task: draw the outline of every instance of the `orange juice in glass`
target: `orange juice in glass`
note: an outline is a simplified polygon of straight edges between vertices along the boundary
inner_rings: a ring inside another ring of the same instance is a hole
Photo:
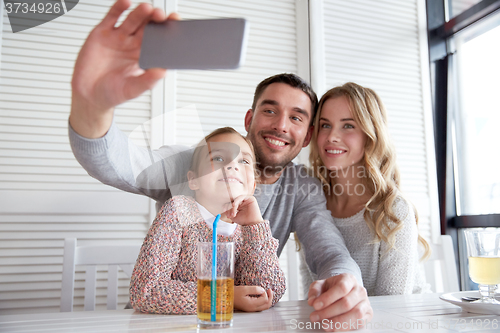
[[[469,274],[472,281],[478,284],[481,297],[477,302],[500,304],[494,297],[497,288],[497,284],[500,284],[500,229],[494,228],[471,228],[464,231],[466,239],[469,264]]]
[[[232,242],[222,243],[217,243],[217,273],[215,281],[212,278],[212,268],[213,264],[212,257],[213,243],[207,242],[199,242],[198,247],[197,278],[197,306],[198,328],[218,328],[231,327],[233,322],[234,294],[234,245]],[[215,300],[212,299],[212,290],[215,286]],[[212,313],[212,306],[215,305],[214,313]]]

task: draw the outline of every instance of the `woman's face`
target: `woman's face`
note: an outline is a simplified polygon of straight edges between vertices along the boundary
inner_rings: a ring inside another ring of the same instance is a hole
[[[187,173],[190,179],[190,186],[196,193],[196,198],[200,203],[211,202],[217,204],[230,202],[236,197],[242,195],[252,195],[255,188],[254,157],[252,150],[246,141],[238,135],[229,133],[220,134],[210,139],[207,143],[207,147],[201,155],[197,175]]]
[[[318,144],[319,154],[326,168],[330,170],[341,170],[361,164],[364,154],[364,149],[367,137],[358,124],[354,119],[350,110],[349,103],[344,95],[339,97],[331,98],[326,101],[320,111],[320,117],[318,127],[317,146]]]

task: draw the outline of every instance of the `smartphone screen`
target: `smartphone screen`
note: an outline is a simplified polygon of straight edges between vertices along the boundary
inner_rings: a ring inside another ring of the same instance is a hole
[[[144,69],[157,67],[169,69],[235,69],[242,65],[245,55],[248,30],[248,25],[245,19],[237,18],[223,19],[191,20],[177,21],[171,20],[161,23],[149,23],[145,28],[139,62],[140,67]]]

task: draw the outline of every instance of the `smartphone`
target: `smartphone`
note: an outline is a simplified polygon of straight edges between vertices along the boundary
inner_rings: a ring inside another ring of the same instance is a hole
[[[139,64],[141,68],[145,69],[157,67],[169,69],[236,69],[243,64],[246,50],[248,27],[246,20],[241,18],[229,18],[224,19],[184,20],[179,21],[171,20],[160,23],[149,23],[145,28],[141,49]]]

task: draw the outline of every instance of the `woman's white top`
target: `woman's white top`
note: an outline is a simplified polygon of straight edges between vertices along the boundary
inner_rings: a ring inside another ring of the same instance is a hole
[[[362,274],[364,286],[367,290],[369,296],[421,293],[429,291],[429,285],[425,283],[425,279],[419,262],[418,239],[418,230],[413,209],[403,198],[397,198],[394,203],[394,214],[402,221],[403,227],[396,233],[394,247],[390,249],[386,242],[375,240],[375,235],[369,228],[363,217],[365,209],[348,218],[333,218],[335,224],[341,233],[352,257],[360,268]],[[302,273],[306,273],[306,267],[301,266]],[[304,287],[311,281],[304,281]]]

